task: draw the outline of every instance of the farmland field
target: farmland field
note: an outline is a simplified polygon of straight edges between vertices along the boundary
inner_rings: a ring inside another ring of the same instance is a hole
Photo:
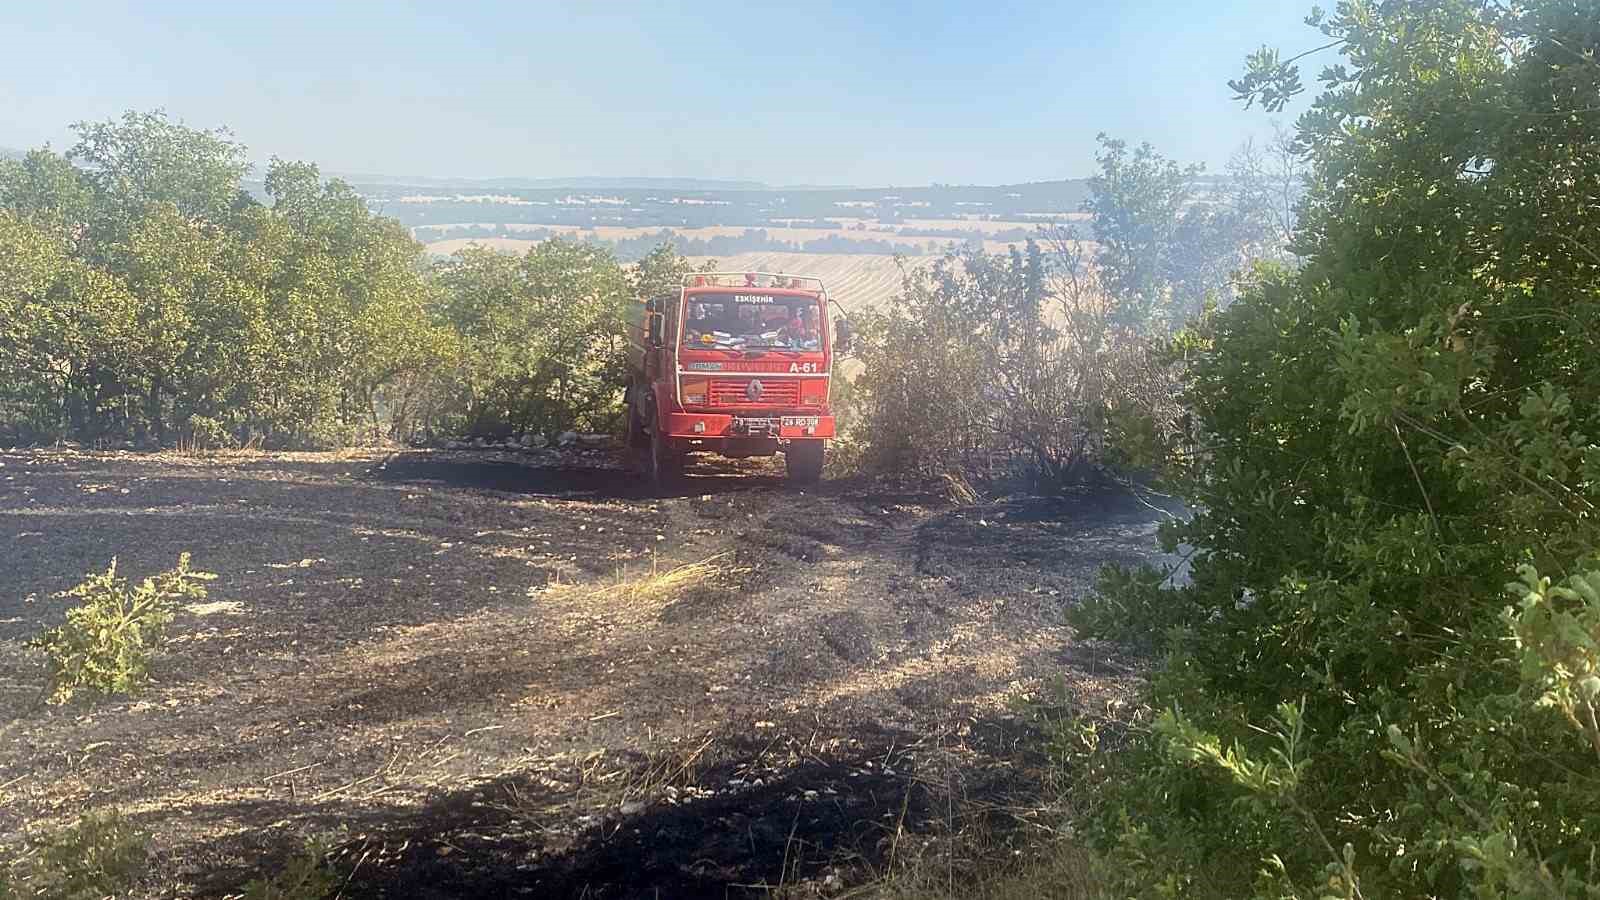
[[[909,220],[894,224],[869,221],[853,221],[838,229],[795,226],[768,227],[760,226],[718,226],[669,229],[684,239],[702,239],[740,237],[748,231],[764,231],[771,240],[799,244],[816,240],[839,239],[882,242],[894,245],[910,255],[927,254],[930,243],[940,248],[959,239],[953,236],[926,236],[901,232],[923,230],[968,232],[987,235],[1018,229],[1033,231],[1038,223],[953,220]],[[486,227],[502,229],[509,235],[542,230],[561,235],[592,236],[601,240],[614,241],[658,234],[665,229],[658,227],[597,226],[587,228],[567,225],[510,224],[485,226],[477,222],[450,226],[432,226],[419,230],[418,234],[433,255],[448,255],[475,243],[515,253],[525,252],[535,241],[508,236],[435,238],[441,228],[464,227]],[[1011,242],[985,239],[982,244],[989,253],[1004,252]]]
[[[881,308],[901,287],[902,265],[910,271],[932,265],[934,257],[907,257],[900,260],[890,256],[862,254],[750,253],[723,257],[689,257],[696,266],[712,262],[725,271],[757,271],[815,276],[822,280],[830,296],[841,304],[847,312]]]

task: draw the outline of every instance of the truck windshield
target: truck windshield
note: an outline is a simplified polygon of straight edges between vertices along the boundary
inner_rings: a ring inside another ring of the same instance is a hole
[[[822,346],[820,302],[816,297],[772,295],[753,293],[694,295],[688,299],[683,340],[685,349],[761,350],[765,349],[820,350]]]

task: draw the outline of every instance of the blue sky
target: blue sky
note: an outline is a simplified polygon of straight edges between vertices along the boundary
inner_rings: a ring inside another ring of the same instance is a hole
[[[1298,51],[1320,37],[1302,23],[1311,0],[1218,0],[1193,4],[1137,0],[1050,4],[949,3],[567,3],[554,0],[394,2],[82,2],[0,3],[0,146],[70,145],[69,123],[159,106],[194,126],[228,125],[259,161],[274,155],[314,161],[329,171],[472,177],[664,176],[751,179],[777,184],[989,184],[1077,177],[1090,173],[1096,132],[1152,143],[1168,155],[1218,169],[1245,136],[1270,132],[1266,116],[1232,102],[1224,81],[1239,74],[1245,54],[1264,42]]]

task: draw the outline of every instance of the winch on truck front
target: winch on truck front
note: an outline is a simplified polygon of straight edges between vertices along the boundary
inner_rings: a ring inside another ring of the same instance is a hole
[[[833,360],[849,349],[849,322],[830,319],[829,299],[819,278],[766,273],[702,273],[686,276],[677,294],[642,299],[628,310],[628,380],[626,391],[629,446],[646,452],[646,472],[660,486],[681,476],[688,452],[709,452],[735,458],[783,453],[791,480],[812,483],[821,477],[827,440],[835,435],[830,395]]]

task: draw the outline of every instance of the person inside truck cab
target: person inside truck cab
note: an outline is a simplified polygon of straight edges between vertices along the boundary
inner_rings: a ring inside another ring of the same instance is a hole
[[[782,343],[790,347],[799,347],[804,338],[804,325],[800,317],[796,316],[787,321],[780,330],[779,338]]]
[[[797,346],[804,349],[816,349],[821,347],[821,335],[817,312],[815,308],[808,306],[801,310],[799,316],[795,321],[797,325],[795,341]]]
[[[690,306],[689,319],[685,327],[685,343],[708,344],[715,342],[714,332],[718,330],[718,324],[714,317],[713,313],[722,309],[703,303],[695,303]]]
[[[756,306],[749,304],[741,304],[737,310],[737,333],[744,335],[755,334],[759,329],[758,311]]]

